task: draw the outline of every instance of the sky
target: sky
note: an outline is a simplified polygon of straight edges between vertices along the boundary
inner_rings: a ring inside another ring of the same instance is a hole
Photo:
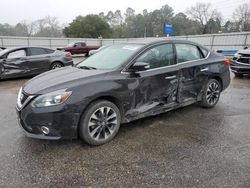
[[[183,0],[2,0],[1,4],[0,19],[0,23],[8,23],[12,25],[24,20],[31,21],[37,20],[42,18],[46,16],[54,16],[58,18],[60,24],[67,24],[71,22],[77,15],[97,14],[104,11],[105,15],[109,10],[115,11],[116,10],[121,10],[123,14],[128,6],[135,9],[136,13],[141,13],[143,9],[147,9],[149,12],[153,10],[158,9],[162,6],[166,4],[170,6],[174,9],[175,13],[181,12],[185,12],[186,8],[193,5],[197,2],[209,2],[222,13],[225,20],[231,17],[232,13],[237,6],[245,2],[250,4],[250,0]]]

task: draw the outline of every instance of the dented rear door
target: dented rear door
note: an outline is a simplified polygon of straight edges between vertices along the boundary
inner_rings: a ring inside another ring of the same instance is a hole
[[[198,46],[192,44],[182,43],[175,43],[177,62],[180,69],[179,87],[178,90],[178,102],[180,103],[197,100],[204,84],[204,82],[207,78],[207,76],[204,76],[203,71],[206,71],[206,67],[207,61],[203,56],[203,55]]]

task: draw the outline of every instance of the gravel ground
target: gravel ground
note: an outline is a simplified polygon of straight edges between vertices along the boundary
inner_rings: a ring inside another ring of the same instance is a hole
[[[45,141],[32,139],[25,137],[16,120],[15,106],[18,89],[28,79],[19,79],[0,81],[0,167],[0,187],[81,187],[85,186],[94,187],[210,187],[250,187],[250,88],[250,77],[239,79],[233,78],[230,87],[222,93],[220,101],[214,109],[203,109],[197,105],[193,105],[154,117],[144,119],[123,125],[115,139],[106,145],[95,147],[91,147],[78,140]]]

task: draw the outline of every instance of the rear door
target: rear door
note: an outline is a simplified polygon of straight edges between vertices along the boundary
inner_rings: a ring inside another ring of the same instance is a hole
[[[21,49],[20,49],[12,51],[5,55],[5,56],[2,60],[2,68],[1,72],[4,72],[2,73],[3,75],[1,76],[5,78],[14,77],[28,75],[30,74],[29,63],[27,59],[27,49],[25,48]]]
[[[180,69],[180,76],[179,83],[180,81],[178,92],[178,102],[183,103],[181,102],[186,102],[189,100],[194,101],[192,100],[197,100],[205,82],[206,82],[208,76],[205,71],[208,71],[207,62],[205,55],[199,47],[193,44],[185,43],[175,43],[176,55],[177,63]]]
[[[29,48],[28,49],[28,54],[27,58],[29,61],[29,66],[32,74],[38,74],[49,70],[50,68],[50,60],[51,54],[47,53],[49,52],[45,50],[47,49],[35,47],[31,47]]]
[[[135,114],[145,112],[151,110],[157,110],[158,108],[162,108],[167,105],[171,106],[176,103],[176,99],[178,84],[178,67],[175,63],[174,58],[174,52],[173,45],[170,43],[167,44],[159,45],[151,48],[138,58],[135,63],[140,62],[147,62],[150,66],[149,70],[139,72],[134,75],[131,75],[134,80],[135,78],[138,84],[134,92],[134,110]]]

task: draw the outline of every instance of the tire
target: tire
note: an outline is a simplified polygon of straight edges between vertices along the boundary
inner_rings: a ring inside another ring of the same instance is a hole
[[[62,63],[58,62],[55,62],[51,64],[50,69],[51,70],[52,70],[63,67],[64,65]]]
[[[235,77],[243,77],[243,74],[238,73],[234,73]]]
[[[215,79],[209,79],[205,87],[201,102],[200,101],[201,106],[207,108],[211,108],[215,106],[218,102],[220,97],[221,89],[221,83]]]
[[[108,142],[113,139],[116,135],[120,127],[121,117],[121,116],[120,112],[117,106],[111,102],[106,100],[100,100],[93,102],[86,110],[82,116],[79,127],[79,134],[80,138],[88,144],[90,145],[94,145],[95,146],[104,144]]]
[[[89,56],[89,52],[86,52],[85,55],[87,58]]]

